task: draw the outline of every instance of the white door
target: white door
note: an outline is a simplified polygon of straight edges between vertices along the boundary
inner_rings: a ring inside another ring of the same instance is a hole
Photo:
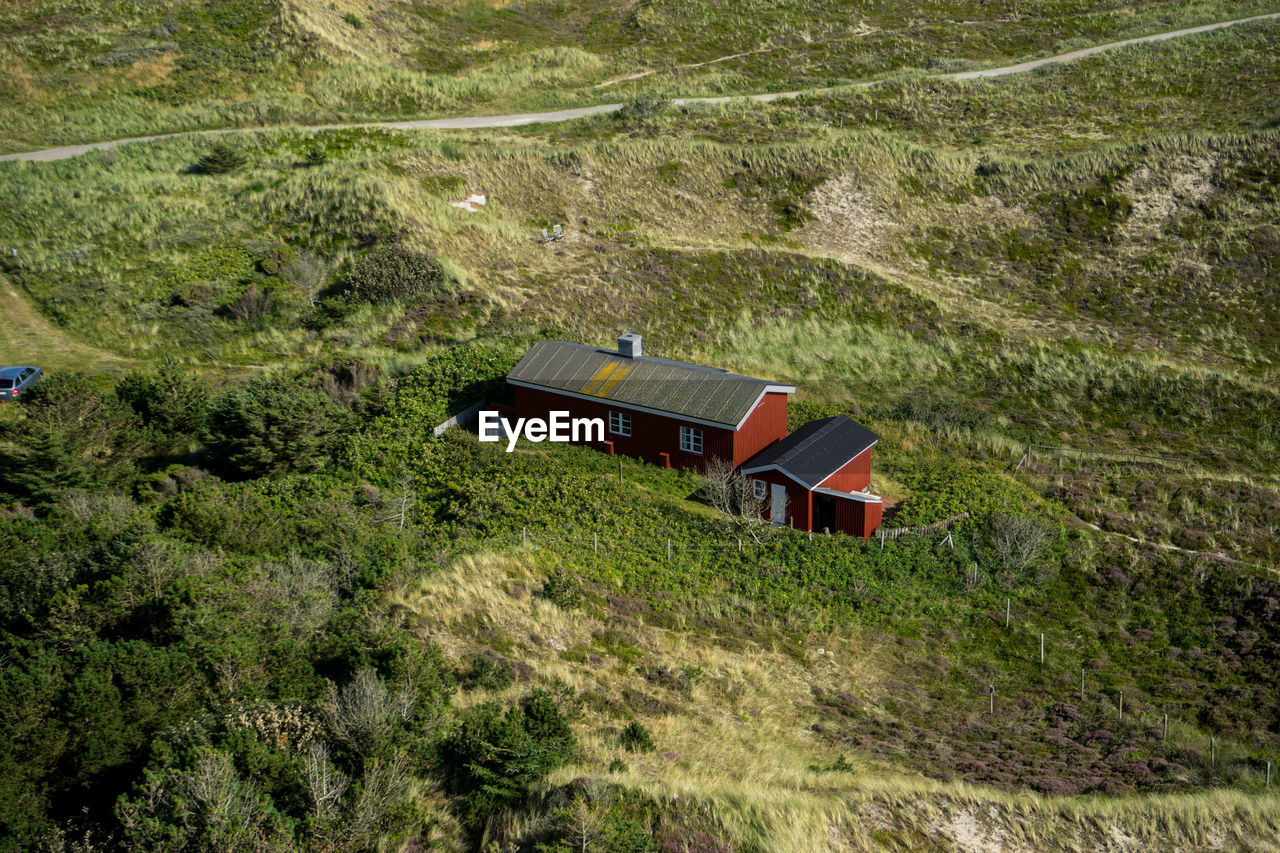
[[[785,524],[786,502],[787,493],[785,485],[771,484],[771,500],[770,519],[773,524],[780,525]]]

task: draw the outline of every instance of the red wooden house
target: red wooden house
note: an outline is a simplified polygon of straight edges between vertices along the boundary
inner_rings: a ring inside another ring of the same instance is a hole
[[[538,341],[506,377],[513,389],[518,416],[546,418],[551,410],[569,411],[572,417],[601,418],[606,425],[605,449],[666,466],[701,468],[707,458],[722,458],[741,465],[762,449],[786,436],[788,396],[795,388],[688,363],[641,355],[642,337],[630,333],[619,338],[618,352],[561,341]]]
[[[785,519],[792,527],[820,532],[843,532],[868,538],[880,523],[883,506],[882,498],[867,491],[870,484],[870,450],[878,441],[878,436],[846,416],[841,415],[811,422],[757,454],[741,468],[743,474],[752,478],[755,497],[767,501],[765,515],[772,520]]]
[[[717,369],[642,354],[642,337],[627,333],[618,339],[618,351],[559,341],[538,341],[506,377],[515,395],[514,414],[520,417],[549,419],[551,411],[566,411],[574,418],[600,418],[607,427],[602,449],[642,459],[667,467],[701,468],[711,457],[728,460],[756,479],[757,495],[762,488],[769,496],[769,519],[804,530],[841,531],[866,538],[880,521],[880,498],[865,491],[869,484],[869,450],[877,438],[845,416],[814,422],[787,436],[787,398],[796,388]]]

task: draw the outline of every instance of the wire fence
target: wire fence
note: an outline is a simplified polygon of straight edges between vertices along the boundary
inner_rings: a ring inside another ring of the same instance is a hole
[[[940,545],[951,541],[950,526],[971,517],[967,511],[928,525],[890,529],[882,528],[869,539],[837,532],[833,533],[796,530],[790,527],[761,524],[738,535],[716,539],[705,536],[689,539],[687,530],[681,535],[652,534],[623,535],[571,528],[557,530],[544,527],[523,527],[513,532],[465,540],[468,544],[483,545],[490,548],[513,547],[564,549],[603,555],[626,553],[659,554],[669,561],[693,555],[737,554],[742,555],[762,550],[777,542],[780,535],[790,534],[799,542],[818,541],[843,545],[851,549],[884,548],[884,544],[904,537],[937,538]]]

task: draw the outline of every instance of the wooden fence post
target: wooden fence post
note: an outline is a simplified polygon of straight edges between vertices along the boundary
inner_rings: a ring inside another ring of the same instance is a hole
[[[1042,666],[1045,661],[1045,637],[1043,631],[1040,634],[1040,662]]]
[[[1168,715],[1166,712],[1164,715],[1163,730],[1163,735],[1162,739],[1167,741],[1168,735]]]
[[[989,701],[990,713],[994,714],[994,686],[992,683],[989,687]]]
[[[522,545],[527,546],[527,527],[522,527]]]
[[[1123,692],[1119,692],[1119,718],[1122,722],[1123,719],[1124,701],[1124,696]]]
[[[667,561],[670,562],[672,558],[672,542],[668,537],[667,542]]]
[[[1211,753],[1211,767],[1216,767],[1216,739],[1212,735],[1210,739]]]
[[[1272,765],[1271,761],[1266,761],[1266,787],[1270,788],[1269,787],[1271,783],[1271,769]]]
[[[594,553],[598,555],[599,549],[599,545],[598,532],[593,535],[593,547]]]
[[[1008,628],[1010,623],[1010,599],[1006,598],[1006,612],[1005,627]]]
[[[1083,702],[1085,698],[1085,669],[1083,666],[1081,669],[1081,691],[1080,689],[1081,701]]]

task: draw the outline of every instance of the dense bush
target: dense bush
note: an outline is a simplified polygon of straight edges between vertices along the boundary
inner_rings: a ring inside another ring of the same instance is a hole
[[[641,97],[623,105],[614,115],[616,121],[626,124],[643,124],[652,123],[670,108],[672,104],[670,100],[658,97]]]
[[[166,358],[154,374],[137,370],[133,371],[118,383],[115,390],[118,398],[132,408],[144,425],[150,426],[167,436],[193,436],[201,431],[205,423],[208,395],[203,386],[191,375],[183,370],[174,359]]]
[[[629,752],[652,752],[657,748],[652,735],[644,725],[638,721],[631,721],[622,731],[619,736],[619,743]]]
[[[143,443],[135,414],[113,396],[104,395],[88,380],[76,374],[54,373],[23,394],[21,405],[26,417],[9,426],[4,436],[9,440],[0,447],[0,491],[36,505],[48,505],[70,490],[97,490],[121,484],[134,475],[134,465]]]
[[[170,281],[177,285],[218,281],[237,282],[246,280],[253,275],[255,263],[252,256],[244,249],[237,247],[224,247],[209,249],[187,260],[170,273]]]
[[[931,459],[917,464],[902,478],[914,494],[902,505],[895,522],[899,527],[929,524],[967,511],[972,518],[984,521],[996,512],[1015,514],[1023,511],[1036,500],[1029,491],[1011,479],[960,460],[950,459]]]
[[[208,415],[206,439],[214,465],[235,476],[256,477],[295,471],[316,471],[327,462],[349,419],[349,413],[328,397],[299,384],[284,379],[260,379],[225,394],[214,403]]]
[[[271,293],[265,289],[261,289],[255,284],[250,284],[246,289],[232,299],[226,306],[227,311],[235,318],[247,324],[254,325],[258,324],[271,312],[273,299]]]
[[[487,703],[471,708],[437,746],[438,764],[449,792],[463,796],[468,817],[476,824],[496,809],[517,805],[523,800],[531,784],[570,760],[576,748],[576,740],[554,696],[547,691],[539,689],[528,695],[519,706],[504,710],[496,703]]]
[[[393,245],[373,250],[358,260],[347,280],[347,299],[356,302],[380,302],[396,300],[409,300],[446,292],[448,285],[446,274],[436,259],[428,254],[398,245]]]
[[[469,669],[461,678],[461,685],[467,689],[500,690],[510,685],[514,678],[513,668],[510,662],[490,654],[478,654],[471,657]]]
[[[561,567],[552,572],[543,585],[540,595],[563,609],[572,609],[581,603],[582,599],[581,589],[576,579],[571,576]]]

